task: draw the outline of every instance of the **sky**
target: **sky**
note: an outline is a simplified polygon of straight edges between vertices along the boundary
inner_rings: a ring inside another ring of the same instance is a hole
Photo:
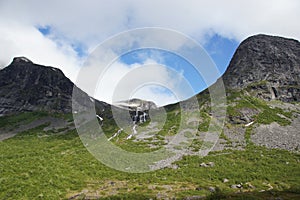
[[[129,30],[146,27],[158,27],[176,31],[187,36],[201,45],[214,62],[220,73],[213,78],[217,79],[226,69],[231,58],[239,43],[251,35],[262,34],[276,35],[300,40],[300,27],[298,23],[300,16],[300,0],[228,0],[224,1],[218,0],[188,0],[184,1],[176,0],[89,0],[61,1],[55,0],[49,1],[29,0],[25,1],[9,0],[0,0],[0,68],[7,66],[15,56],[24,56],[36,63],[60,68],[66,76],[76,83],[81,70],[85,65],[86,61],[99,45],[118,34]],[[141,86],[130,93],[129,97],[134,97],[151,100],[160,105],[164,105],[188,98],[192,94],[177,95],[173,89],[177,87],[181,76],[189,82],[195,94],[206,88],[212,82],[206,83],[203,77],[196,75],[193,65],[183,58],[170,52],[157,49],[141,49],[121,56],[111,64],[103,77],[96,84],[100,91],[93,91],[88,94],[100,100],[110,103],[118,99],[113,99],[115,88],[124,78],[129,82],[136,78],[125,78],[130,74],[145,79],[152,76],[155,83]],[[152,66],[153,71],[145,75],[141,67]],[[174,88],[167,88],[166,82]]]

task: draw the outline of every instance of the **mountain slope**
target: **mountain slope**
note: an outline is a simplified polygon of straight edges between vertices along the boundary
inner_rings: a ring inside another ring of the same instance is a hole
[[[35,76],[31,77],[32,70],[28,70],[29,75],[25,76],[19,72],[22,79],[18,80],[13,70],[5,75],[12,77],[11,81],[7,79],[0,87],[1,98],[5,100],[1,105],[6,106],[3,113],[17,113],[13,115],[0,117],[0,137],[2,133],[1,125],[10,124],[12,128],[16,128],[20,119],[28,122],[28,118],[39,119],[40,124],[9,139],[1,141],[0,150],[0,168],[1,176],[0,199],[36,199],[40,198],[51,199],[299,199],[300,195],[299,146],[300,142],[299,133],[300,106],[295,85],[289,79],[299,85],[297,77],[290,67],[297,69],[299,55],[292,56],[283,62],[292,64],[281,64],[274,68],[282,73],[274,73],[272,78],[265,78],[268,73],[263,59],[284,54],[286,50],[278,51],[275,56],[263,45],[256,50],[265,56],[258,57],[254,54],[250,57],[252,49],[243,42],[237,51],[223,78],[227,89],[227,118],[224,128],[214,149],[205,157],[199,157],[198,151],[204,146],[212,145],[202,140],[206,133],[210,134],[208,127],[212,119],[208,89],[197,95],[200,107],[200,124],[195,139],[190,138],[188,126],[182,136],[194,140],[179,160],[167,167],[153,172],[143,173],[126,173],[109,168],[97,160],[87,151],[86,147],[91,144],[82,143],[74,127],[66,129],[62,126],[57,130],[49,129],[48,124],[44,124],[38,112],[23,112],[27,110],[47,110],[46,117],[55,111],[52,107],[45,107],[44,100],[49,100],[49,104],[55,106],[52,102],[51,96],[45,98],[45,93],[49,88],[41,82],[50,84],[54,101],[58,97],[56,91],[65,92],[64,100],[69,101],[69,86],[63,87],[50,80],[46,77],[38,80],[41,96],[34,89]],[[154,151],[166,145],[176,136],[183,115],[180,111],[180,103],[165,106],[167,121],[159,118],[158,123],[154,123],[152,119],[146,123],[134,125],[137,134],[130,139],[126,139],[126,130],[117,131],[120,127],[110,122],[105,115],[102,128],[108,138],[117,133],[111,142],[125,150],[138,153]],[[32,101],[24,94],[20,95],[12,90],[16,88],[21,92],[21,86],[15,86],[15,82],[25,85],[24,91],[37,93],[31,98],[40,97]],[[134,109],[144,101],[138,100],[122,102],[123,108]],[[259,43],[273,43],[273,38],[277,41],[278,37],[264,36],[269,42],[265,41],[259,36],[253,36],[250,41],[263,40]],[[35,65],[23,58],[16,58],[15,62],[22,62],[21,66],[30,66]],[[18,103],[14,97],[25,98],[25,104],[20,104],[18,108],[12,103]],[[272,87],[281,89],[272,100]],[[83,92],[82,94],[88,105],[92,100]],[[179,142],[174,152],[186,147]],[[293,91],[289,97],[285,92],[284,86]],[[68,112],[69,104],[58,104],[65,108],[64,112]],[[248,69],[256,73],[257,77],[251,77]],[[192,125],[195,119],[190,118],[187,124]],[[51,73],[56,71],[46,67],[47,73]],[[72,123],[72,118],[66,120],[65,124]],[[62,82],[66,81],[64,85],[70,85],[64,78]],[[52,76],[61,76],[54,72]],[[126,165],[133,160],[127,160]]]
[[[226,88],[231,89],[244,89],[248,87],[260,97],[266,100],[277,99],[285,102],[300,101],[300,42],[296,40],[284,38],[276,36],[260,35],[256,35],[246,39],[239,45],[225,73],[222,77]]]
[[[254,144],[266,146],[270,148],[280,148],[290,150],[299,150],[300,137],[298,123],[299,125],[300,113],[300,42],[295,40],[275,36],[261,35],[256,35],[248,38],[241,43],[237,49],[226,71],[222,77],[226,89],[227,99],[227,119],[224,128],[223,135],[219,140],[215,149],[221,150],[225,148],[245,147],[249,144]],[[206,96],[208,91],[199,94],[198,100]]]

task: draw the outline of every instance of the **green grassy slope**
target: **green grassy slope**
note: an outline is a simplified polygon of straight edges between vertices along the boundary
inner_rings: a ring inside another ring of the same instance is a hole
[[[204,158],[188,156],[176,163],[179,167],[178,169],[166,169],[144,174],[135,174],[119,172],[105,166],[91,156],[82,144],[75,131],[62,135],[42,131],[43,126],[38,128],[25,132],[14,137],[0,142],[0,199],[65,199],[74,196],[81,198],[85,196],[114,199],[141,199],[162,197],[167,196],[181,198],[188,196],[207,196],[214,199],[225,195],[229,199],[244,199],[245,196],[254,196],[261,199],[268,197],[286,197],[290,199],[297,199],[300,195],[300,176],[299,165],[300,155],[282,150],[269,150],[263,147],[250,146],[245,151],[231,151],[215,152]],[[240,189],[231,189],[230,185],[244,183],[242,191],[251,193],[243,193],[243,197],[234,193]],[[198,167],[201,162],[214,162],[215,166],[210,168]],[[209,187],[217,188],[216,192],[210,193]],[[223,183],[224,178],[230,179],[228,183]],[[268,191],[272,186],[273,190]],[[264,190],[266,192],[258,192]]]
[[[228,149],[210,152],[208,156],[202,158],[197,156],[186,156],[181,160],[176,162],[177,169],[167,168],[142,174],[121,172],[107,167],[93,157],[83,145],[75,129],[62,134],[58,131],[43,131],[47,124],[38,127],[21,133],[12,138],[0,141],[0,199],[141,199],[157,199],[174,198],[181,199],[187,197],[205,197],[209,199],[274,199],[278,197],[285,199],[300,199],[300,172],[299,167],[300,153],[277,149],[268,149],[264,147],[254,145],[251,141],[254,126],[276,122],[282,126],[289,126],[297,110],[289,110],[280,108],[281,102],[266,102],[249,95],[245,92],[229,91],[228,96],[227,119],[225,125],[229,130],[237,127],[245,129],[244,137],[246,144],[242,150]],[[179,106],[175,104],[166,108],[168,120],[154,138],[142,141],[126,140],[126,134],[121,135],[118,139],[112,140],[115,144],[128,151],[137,152],[147,152],[155,150],[149,148],[149,144],[160,146],[165,145],[163,137],[172,135],[176,132],[180,117]],[[12,130],[17,127],[49,115],[45,113],[24,113],[19,115],[4,117],[0,117],[0,131]],[[199,134],[207,131],[211,118],[209,114],[209,99],[207,95],[198,96],[201,109],[200,113],[201,121],[198,129]],[[115,124],[110,120],[102,126],[109,137],[118,130]],[[246,122],[240,119],[244,114],[245,109],[253,114],[248,116],[256,123],[252,126],[245,127]],[[52,117],[61,118],[69,122],[73,119],[71,115],[51,114]],[[202,146],[202,141],[194,141],[190,147],[197,151]],[[214,167],[199,167],[203,163],[214,162]],[[220,137],[231,144],[230,140],[223,132]],[[232,188],[232,185],[242,184],[242,188]],[[142,124],[140,130],[150,124]],[[228,178],[229,182],[223,180]]]

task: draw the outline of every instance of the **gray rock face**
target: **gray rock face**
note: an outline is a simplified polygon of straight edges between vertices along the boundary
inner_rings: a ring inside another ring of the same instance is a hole
[[[255,91],[256,95],[266,100],[277,99],[285,102],[300,101],[300,42],[295,40],[275,36],[257,35],[248,38],[242,42],[236,51],[231,61],[227,70],[223,76],[224,85],[229,89],[241,89],[248,87],[253,91]]]
[[[123,101],[115,102],[114,105],[115,106],[125,109],[127,109],[131,111],[136,111],[136,110],[140,111],[144,111],[152,109],[157,109],[157,107],[155,103],[151,101],[149,101],[138,99],[134,98],[136,99],[132,99]]]
[[[89,96],[74,85],[63,73],[60,69],[35,64],[25,57],[16,57],[10,65],[0,71],[0,114],[2,115],[16,113],[26,111],[44,111],[68,113],[72,111],[72,99],[73,89],[77,91],[75,92],[81,97],[75,104],[79,106],[84,106],[89,105],[92,103]]]
[[[150,101],[143,100],[134,98],[134,99],[127,100],[116,102],[113,105],[117,107],[125,110],[129,110],[130,115],[133,122],[136,123],[141,123],[146,122],[149,118],[149,110],[152,109],[156,109],[158,108],[154,102]]]

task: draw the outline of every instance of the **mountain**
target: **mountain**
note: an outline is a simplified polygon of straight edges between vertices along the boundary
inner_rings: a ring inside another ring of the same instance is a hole
[[[299,153],[300,147],[299,56],[299,41],[266,35],[255,35],[242,42],[235,53],[225,73],[219,80],[223,79],[226,89],[226,105],[217,106],[215,110],[227,109],[226,118],[217,138],[215,133],[218,128],[218,115],[214,115],[208,89],[196,95],[200,109],[181,102],[148,112],[143,109],[155,108],[153,102],[137,99],[126,100],[116,103],[116,117],[112,118],[109,105],[92,98],[78,88],[58,69],[35,64],[23,57],[15,58],[11,64],[0,71],[0,113],[7,116],[0,117],[0,168],[1,176],[0,199],[81,199],[267,199],[300,199],[300,189]],[[93,123],[83,123],[82,129],[86,134],[78,135],[71,112],[71,100],[72,90],[79,94],[77,106],[84,108],[95,102],[100,126],[105,135],[99,134],[98,126],[91,129],[84,129]],[[139,165],[143,170],[160,169],[146,173],[127,173]],[[103,163],[93,157],[90,150],[99,150]],[[168,156],[148,158],[148,154],[161,151]],[[115,153],[115,148],[130,152],[131,156]],[[123,120],[123,110],[126,114],[124,124],[113,121],[118,117]],[[205,156],[200,156],[202,148],[212,150]],[[118,157],[114,164],[109,167],[104,165]],[[138,122],[136,115],[146,117],[146,124],[143,118]],[[114,150],[105,144],[115,144]],[[185,106],[187,112],[182,112],[181,106]],[[218,88],[213,85],[210,89]],[[128,117],[128,111],[132,118]]]
[[[226,71],[222,77],[227,90],[239,90],[248,89],[251,95],[267,100],[272,100],[276,99],[285,102],[300,101],[300,45],[299,41],[276,36],[260,35],[256,35],[248,38],[241,43],[237,49]],[[85,93],[78,88],[63,74],[61,70],[53,67],[47,67],[33,63],[28,59],[24,57],[16,57],[9,66],[0,71],[0,115],[28,111],[46,111],[68,113],[72,112],[72,96],[73,88],[79,91],[82,100],[77,105],[86,106],[92,99]],[[117,102],[114,106],[134,110],[140,107],[141,110],[157,107],[153,102],[132,99],[127,101]],[[96,100],[97,110],[101,110],[109,105]]]
[[[135,98],[133,99],[127,100],[115,102],[113,105],[121,108],[131,110],[129,111],[134,111],[138,110],[139,111],[143,111],[152,109],[156,109],[157,107],[157,106],[154,102],[150,101],[143,100]]]
[[[276,36],[262,35],[261,34],[249,37],[241,43],[234,54],[232,59],[227,69],[221,78],[224,82],[227,98],[227,115],[225,125],[223,130],[224,138],[220,138],[215,148],[220,150],[225,149],[245,148],[249,144],[253,144],[263,146],[270,148],[277,148],[296,151],[300,149],[299,143],[300,139],[299,131],[300,115],[300,42],[296,40]],[[208,98],[207,100],[208,91],[206,90],[198,95],[198,99],[206,99],[206,104],[204,103],[203,109],[209,110]],[[226,142],[230,145],[221,145]]]
[[[222,77],[225,85],[227,89],[244,89],[248,87],[257,96],[267,100],[271,100],[275,99],[287,102],[300,101],[300,44],[297,40],[274,36],[264,35],[260,34],[260,35],[251,36],[242,42],[237,49],[225,73]]]
[[[42,111],[64,113],[72,113],[72,94],[74,89],[80,98],[77,98],[74,104],[78,106],[87,106],[94,102],[94,99],[90,98],[87,94],[74,85],[63,73],[60,69],[36,64],[24,57],[15,57],[11,64],[0,71],[0,115],[4,115],[24,112],[27,111]],[[102,110],[108,106],[107,104],[96,100],[95,105],[96,103],[97,110]]]

